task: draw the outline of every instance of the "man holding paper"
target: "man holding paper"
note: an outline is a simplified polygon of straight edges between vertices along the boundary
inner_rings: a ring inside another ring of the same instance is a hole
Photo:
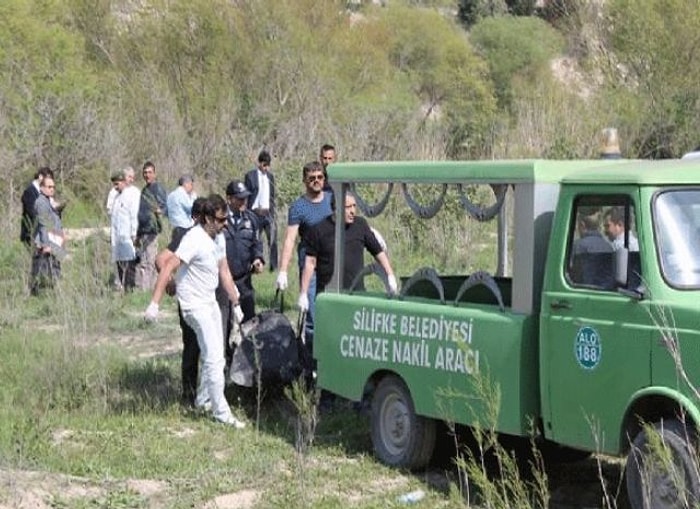
[[[65,257],[66,253],[64,246],[64,235],[60,216],[51,201],[55,192],[55,183],[52,177],[46,175],[40,183],[40,193],[34,204],[34,210],[36,221],[36,225],[33,239],[35,247],[32,261],[31,284],[31,294],[36,296],[42,287],[52,287],[56,279],[60,277],[61,269],[60,261]]]

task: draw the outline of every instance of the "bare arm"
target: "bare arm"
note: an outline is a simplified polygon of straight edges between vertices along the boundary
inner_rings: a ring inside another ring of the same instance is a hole
[[[387,273],[387,277],[393,275],[393,271],[388,257],[384,251],[378,253],[375,258],[385,271]]]
[[[173,252],[172,256],[168,257],[164,264],[161,268],[156,281],[151,301],[158,305],[165,291],[166,286],[171,276],[171,274],[179,268],[181,261]]]
[[[305,259],[305,263],[302,274],[301,279],[300,293],[304,294],[308,293],[310,282],[315,271],[317,262],[317,258],[314,256],[306,255]]]
[[[291,260],[299,229],[299,225],[288,225],[286,231],[282,251],[281,261],[279,270],[282,272],[287,272]]]
[[[156,257],[155,262],[155,266],[158,272],[160,272],[170,258],[170,257],[175,256],[173,252],[168,249],[165,249],[159,253]]]
[[[232,277],[230,271],[226,258],[222,258],[219,262],[219,275],[220,283],[226,292],[234,306],[239,304],[239,300],[240,296]]]

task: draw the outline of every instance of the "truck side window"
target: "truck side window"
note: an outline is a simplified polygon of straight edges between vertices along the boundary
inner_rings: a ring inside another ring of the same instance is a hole
[[[640,265],[638,240],[635,233],[633,208],[629,200],[619,196],[592,196],[577,198],[570,226],[567,271],[566,275],[571,285],[610,291],[615,290],[615,251],[623,247],[629,249],[629,274],[636,276],[627,279],[634,287],[634,279],[639,280]]]

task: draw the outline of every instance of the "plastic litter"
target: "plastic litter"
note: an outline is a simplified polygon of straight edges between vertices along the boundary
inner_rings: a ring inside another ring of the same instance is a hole
[[[425,492],[419,489],[405,494],[397,498],[400,503],[411,504],[415,503],[421,500],[425,497]]]

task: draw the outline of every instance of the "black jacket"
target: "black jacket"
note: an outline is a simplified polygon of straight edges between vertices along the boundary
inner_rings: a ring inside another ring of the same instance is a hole
[[[162,224],[160,218],[167,215],[167,196],[163,187],[158,182],[154,182],[145,186],[141,192],[138,216],[138,224],[137,235],[154,234],[159,234],[162,230]],[[156,215],[153,210],[156,207],[161,210],[161,216]]]
[[[255,214],[246,209],[238,218],[238,212],[230,215],[226,226],[223,230],[224,238],[226,242],[226,254],[228,265],[234,280],[244,277],[250,273],[251,265],[256,258],[264,261],[263,254],[263,245],[260,238],[257,218]]]
[[[20,240],[27,245],[31,244],[32,240],[32,235],[35,225],[35,218],[34,205],[39,195],[39,191],[32,182],[27,187],[24,191],[21,198],[22,206],[22,216],[21,223]]]
[[[249,210],[251,210],[259,191],[259,186],[258,169],[254,168],[245,174],[244,183],[246,187],[251,194],[248,198],[247,205]],[[276,194],[274,174],[268,170],[267,174],[270,182],[270,215],[274,215]]]

